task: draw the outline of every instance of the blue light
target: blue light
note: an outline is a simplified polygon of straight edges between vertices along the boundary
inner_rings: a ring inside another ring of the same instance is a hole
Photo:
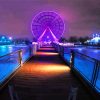
[[[100,33],[93,33],[92,36],[92,38],[99,37],[100,37]]]
[[[2,36],[2,39],[5,39],[5,36]]]

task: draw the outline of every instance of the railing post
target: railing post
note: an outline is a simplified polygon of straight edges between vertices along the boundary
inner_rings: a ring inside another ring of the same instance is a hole
[[[62,45],[60,45],[60,54],[61,56],[62,49]]]
[[[62,45],[60,45],[60,55],[62,56],[61,52],[62,50]]]
[[[99,72],[99,61],[95,61],[95,66],[93,74],[92,78],[93,76],[92,81],[92,85],[95,86],[98,76]]]
[[[64,46],[62,46],[62,52],[61,50],[62,56],[63,58],[64,56]]]
[[[30,46],[30,56],[32,56],[32,46]]]
[[[74,65],[74,51],[71,50],[71,54],[70,61],[70,67],[72,68]]]
[[[76,100],[78,89],[78,87],[71,87],[70,93],[68,97],[68,100]]]
[[[60,54],[60,46],[61,45],[57,44],[57,50]]]
[[[20,50],[19,53],[19,61],[21,67],[23,65],[22,56],[22,50]]]
[[[29,50],[30,48],[30,56],[32,56],[33,52],[32,54],[33,48],[33,46],[31,44]]]
[[[14,88],[13,84],[9,84],[11,85],[8,85],[8,87],[10,98],[12,100],[19,100],[19,98]]]
[[[37,50],[37,44],[35,42],[33,45],[33,55],[35,55]]]

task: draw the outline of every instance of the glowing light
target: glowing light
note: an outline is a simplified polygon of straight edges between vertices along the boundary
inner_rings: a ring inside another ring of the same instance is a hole
[[[49,36],[47,36],[47,39],[49,39]]]
[[[5,39],[5,36],[2,36],[2,39]]]
[[[47,29],[46,28],[40,37],[39,37],[38,41],[40,41],[46,32]]]
[[[98,42],[100,41],[100,37],[96,37],[91,40],[91,42],[99,43]]]
[[[50,48],[40,48],[40,50],[54,50],[56,49],[52,48],[48,47]]]
[[[9,40],[12,40],[12,37],[9,37]]]
[[[69,70],[69,68],[64,66],[60,66],[59,68],[59,66],[55,66],[55,65],[51,67],[51,65],[46,66],[48,67],[41,68],[41,70],[46,71],[58,71],[56,72],[60,71]]]
[[[92,38],[100,37],[100,33],[93,33],[92,36]]]
[[[25,74],[30,73],[31,75],[35,75],[36,77],[40,77],[45,79],[48,78],[59,76],[61,76],[63,74],[69,73],[70,72],[70,68],[65,65],[61,64],[46,63],[42,63],[42,62],[37,64],[37,63],[34,62],[34,64],[32,63],[28,63],[28,66],[33,66],[31,67],[24,67],[23,70],[22,74]],[[34,66],[35,64],[35,68]]]
[[[96,44],[100,44],[100,33],[95,33],[93,34],[92,35],[92,39],[90,40],[88,40],[84,43]]]
[[[37,55],[42,55],[49,56],[56,55],[60,55],[58,53],[54,53],[48,52],[38,52]]]
[[[31,29],[33,34],[37,39],[39,41],[44,41],[48,42],[47,41],[58,41],[58,40],[62,35],[64,31],[64,23],[60,16],[54,12],[49,12],[51,11],[47,12],[42,12],[35,16],[33,20],[32,19]],[[49,36],[49,40],[46,41],[45,36],[43,35],[45,35]],[[45,32],[49,29],[50,32]]]
[[[51,30],[50,27],[49,29],[51,33],[51,34],[55,40],[55,41],[59,41],[58,40],[54,34]]]
[[[59,45],[68,46],[75,46],[74,43],[59,43]]]
[[[59,41],[58,40],[54,34],[49,27],[47,28],[46,28],[40,37],[39,37],[38,41],[42,41],[41,40],[45,34],[48,28],[49,30],[50,32],[55,41]],[[47,35],[47,37],[48,37],[48,36]]]
[[[32,44],[39,44],[36,42],[32,42]]]

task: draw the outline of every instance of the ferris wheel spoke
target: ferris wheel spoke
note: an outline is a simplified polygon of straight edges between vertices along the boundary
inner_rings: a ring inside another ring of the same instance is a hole
[[[42,39],[44,35],[48,34],[49,33],[45,31],[50,31],[50,33],[53,38],[53,39],[57,41],[60,37],[62,34],[64,30],[64,24],[60,16],[57,14],[53,12],[41,12],[43,13],[39,13],[32,22],[32,28],[33,34],[34,32],[37,37],[38,35],[37,39],[39,40],[43,40]]]

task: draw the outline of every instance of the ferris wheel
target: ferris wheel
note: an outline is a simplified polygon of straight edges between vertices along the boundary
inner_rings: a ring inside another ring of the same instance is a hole
[[[56,13],[54,12],[42,12],[40,13],[33,18],[31,26],[32,32],[35,37],[36,37],[38,41],[50,40],[51,41],[58,41],[62,35],[64,31],[64,23],[60,16]]]

